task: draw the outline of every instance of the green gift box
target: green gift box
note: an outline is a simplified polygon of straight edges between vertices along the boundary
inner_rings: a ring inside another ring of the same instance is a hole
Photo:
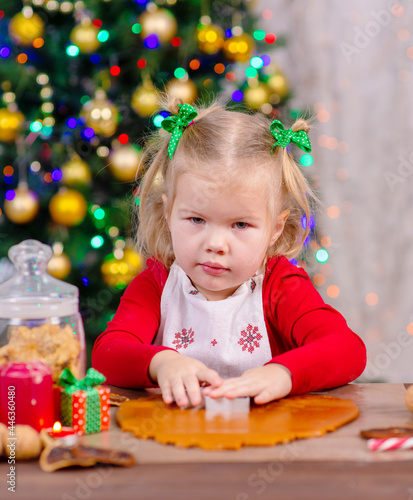
[[[110,429],[110,389],[99,385],[105,381],[105,377],[99,372],[91,367],[88,371],[85,378],[81,380],[77,379],[67,367],[60,376],[58,384],[62,387],[61,394],[61,416],[62,424],[73,428],[80,435],[97,432]]]

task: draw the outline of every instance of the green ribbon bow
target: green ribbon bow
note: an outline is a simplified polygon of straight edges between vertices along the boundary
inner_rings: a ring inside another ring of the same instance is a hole
[[[281,121],[275,119],[270,126],[270,130],[276,141],[272,148],[272,151],[276,146],[280,146],[284,148],[291,142],[293,142],[301,149],[307,153],[311,152],[311,144],[309,139],[307,133],[303,131],[295,132],[291,129],[285,129]]]
[[[88,368],[85,379],[78,380],[73,374],[69,368],[65,368],[59,378],[59,385],[61,385],[66,393],[71,394],[79,390],[87,390],[102,384],[106,380],[105,376],[93,368]]]
[[[164,119],[161,123],[161,127],[172,134],[169,141],[168,148],[168,155],[171,160],[174,153],[185,128],[189,126],[189,125],[197,115],[197,113],[194,107],[188,104],[184,104],[182,105],[178,105],[179,109],[178,116],[170,116]]]

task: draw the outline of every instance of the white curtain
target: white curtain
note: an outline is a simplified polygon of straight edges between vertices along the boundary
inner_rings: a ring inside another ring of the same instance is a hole
[[[260,26],[268,32],[287,36],[287,47],[271,52],[272,59],[279,64],[288,78],[295,95],[291,102],[292,106],[311,111],[322,109],[321,121],[315,118],[310,136],[313,146],[314,165],[307,170],[317,185],[323,204],[322,211],[317,220],[319,228],[331,238],[329,263],[318,268],[326,274],[326,283],[318,289],[325,300],[345,316],[351,328],[361,336],[367,345],[369,363],[362,380],[397,382],[413,382],[413,335],[407,333],[413,320],[413,34],[413,1],[363,0],[261,0],[256,7],[258,14],[267,8],[273,12],[271,19],[261,19]],[[330,206],[337,206],[341,213],[336,219],[327,215]],[[329,297],[327,290],[332,284],[338,287],[339,295],[335,298]]]

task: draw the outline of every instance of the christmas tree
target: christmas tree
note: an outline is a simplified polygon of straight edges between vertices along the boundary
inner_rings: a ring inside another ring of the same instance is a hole
[[[211,101],[219,92],[227,98],[229,106],[246,106],[274,118],[281,118],[290,94],[285,76],[265,52],[284,44],[282,37],[256,29],[257,22],[248,0],[159,0],[153,3],[142,0],[86,0],[82,1],[26,0],[22,2],[0,1],[0,166],[1,170],[0,241],[0,283],[10,276],[10,267],[5,259],[10,246],[30,237],[53,246],[54,254],[48,268],[51,274],[76,285],[80,292],[80,304],[89,348],[115,312],[122,291],[139,271],[142,264],[134,251],[131,221],[133,203],[137,202],[142,145],[148,132],[158,129],[168,113],[158,108],[159,91],[189,103]]]

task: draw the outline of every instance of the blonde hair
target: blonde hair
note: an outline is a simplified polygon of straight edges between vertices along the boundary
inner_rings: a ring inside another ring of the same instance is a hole
[[[207,180],[218,179],[211,184],[211,194],[203,192],[202,196],[208,196],[219,190],[237,186],[247,189],[259,188],[267,190],[268,209],[273,223],[282,210],[289,210],[289,215],[279,239],[267,251],[267,258],[279,255],[283,255],[290,259],[299,254],[310,229],[311,203],[317,199],[307,180],[286,148],[276,147],[272,150],[275,140],[270,131],[271,120],[264,115],[228,110],[216,101],[210,105],[196,107],[198,115],[190,126],[185,129],[172,158],[168,159],[167,150],[170,134],[165,132],[152,137],[148,142],[143,162],[148,168],[142,180],[138,219],[137,242],[138,250],[144,258],[153,256],[169,268],[175,258],[165,212],[171,211],[177,177],[184,173],[196,174]],[[310,127],[305,120],[299,119],[291,127],[294,132],[303,130],[308,134]],[[162,107],[178,115],[180,101],[176,99]],[[303,215],[307,222],[303,228],[302,219]],[[163,198],[167,200],[166,207]]]

